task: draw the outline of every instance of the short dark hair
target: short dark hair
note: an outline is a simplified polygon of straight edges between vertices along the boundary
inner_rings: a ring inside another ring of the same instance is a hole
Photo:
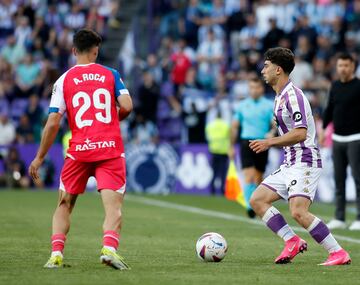
[[[259,84],[264,85],[263,82],[264,81],[257,76],[254,76],[250,78],[249,81],[249,82],[253,82]]]
[[[355,60],[350,53],[346,52],[344,52],[340,53],[337,57],[337,60],[341,59],[342,60],[350,60],[351,62],[355,62]]]
[[[81,29],[74,34],[73,39],[73,44],[75,49],[80,53],[87,52],[92,48],[101,44],[102,40],[100,36],[95,32],[91,30],[87,29]]]
[[[264,55],[264,60],[267,60],[274,64],[278,65],[279,66],[283,69],[285,73],[289,75],[293,70],[295,65],[294,55],[292,51],[290,49],[281,47],[274,47],[276,48],[271,48],[266,51]]]

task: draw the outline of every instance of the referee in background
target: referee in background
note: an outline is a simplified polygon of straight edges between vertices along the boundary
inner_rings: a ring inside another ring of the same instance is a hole
[[[345,218],[346,200],[346,170],[349,163],[355,183],[356,191],[356,199],[357,213],[356,220],[349,227],[350,230],[360,230],[360,117],[360,80],[355,77],[355,60],[349,53],[343,53],[337,58],[336,69],[339,79],[332,84],[329,94],[328,103],[323,115],[323,128],[324,130],[331,121],[334,125],[333,144],[333,157],[336,192],[336,204],[335,219],[329,222],[328,227],[331,229],[342,229],[346,228]],[[323,132],[320,138],[320,143],[322,144],[324,137]]]

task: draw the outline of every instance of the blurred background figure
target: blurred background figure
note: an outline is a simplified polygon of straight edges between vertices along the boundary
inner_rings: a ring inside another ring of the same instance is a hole
[[[211,164],[213,171],[213,178],[211,184],[211,192],[213,196],[220,191],[221,194],[224,195],[225,187],[226,174],[229,163],[228,159],[228,155],[230,144],[230,127],[229,122],[223,119],[220,110],[217,110],[216,118],[207,124],[205,129],[206,135],[209,151],[211,155]]]
[[[8,113],[7,115],[4,111],[3,113],[0,113],[0,145],[8,145],[14,142],[16,134],[15,131],[15,125],[9,120]]]
[[[349,164],[350,166],[355,183],[356,191],[356,200],[357,214],[356,219],[349,227],[350,230],[360,230],[360,123],[358,116],[360,113],[360,80],[355,77],[355,62],[353,58],[350,54],[344,53],[337,58],[336,70],[339,77],[332,85],[329,94],[329,99],[324,114],[323,128],[326,129],[329,123],[333,122],[334,128],[334,132],[332,136],[333,142],[333,151],[334,173],[336,191],[335,194],[335,219],[329,222],[328,227],[331,229],[342,229],[346,228],[346,186],[347,168]],[[323,133],[320,138],[322,144],[325,137]]]
[[[15,147],[9,148],[8,153],[4,160],[4,173],[1,179],[2,183],[0,184],[5,184],[6,187],[11,188],[28,188],[30,185],[30,180],[27,175],[26,168],[24,162],[20,158],[18,151]]]
[[[240,137],[240,154],[241,164],[244,175],[244,194],[247,205],[247,213],[250,218],[255,218],[255,213],[249,203],[250,197],[257,187],[262,181],[268,159],[268,151],[257,154],[249,148],[249,141],[256,139],[263,139],[272,135],[273,111],[273,102],[264,97],[264,88],[263,81],[258,77],[250,79],[249,84],[249,97],[241,101],[235,113],[231,128],[231,145],[229,153],[229,156],[232,160],[235,156],[235,144]],[[239,136],[239,128],[241,130]]]

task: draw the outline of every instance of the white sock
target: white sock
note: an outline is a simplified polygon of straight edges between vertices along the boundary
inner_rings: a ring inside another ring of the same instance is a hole
[[[321,242],[321,244],[325,249],[326,250],[330,253],[335,252],[342,249],[342,248],[338,243],[331,233]]]
[[[63,255],[61,251],[52,251],[51,256],[51,257],[55,256],[59,256],[63,257]]]
[[[281,216],[280,221],[283,222],[283,226],[279,229],[275,233],[286,242],[296,235],[295,234],[294,232],[291,228],[286,222],[279,211],[273,206],[271,206],[265,213],[262,218],[262,219],[270,229],[274,232],[275,232],[274,227],[270,226],[271,221],[270,221],[274,216],[279,215]]]
[[[108,246],[103,246],[103,247],[112,251],[112,252],[116,252],[116,249],[114,247]]]

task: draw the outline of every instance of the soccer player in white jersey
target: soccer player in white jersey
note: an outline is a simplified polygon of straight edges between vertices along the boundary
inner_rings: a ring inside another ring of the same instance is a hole
[[[267,50],[264,56],[264,66],[261,72],[267,84],[271,86],[276,93],[274,108],[274,115],[277,125],[279,136],[273,138],[251,141],[249,145],[251,149],[257,153],[263,152],[273,146],[283,147],[285,152],[284,161],[280,168],[266,178],[259,186],[253,194],[250,201],[251,206],[271,230],[284,240],[285,246],[280,255],[275,259],[275,263],[280,264],[289,263],[299,253],[307,250],[307,243],[297,235],[287,223],[279,211],[271,204],[282,198],[288,200],[291,214],[298,224],[307,230],[317,243],[324,247],[329,253],[328,259],[319,265],[325,266],[350,264],[351,260],[349,255],[337,242],[323,221],[309,212],[309,208],[314,199],[318,182],[322,169],[320,153],[315,140],[316,134],[314,121],[310,105],[303,92],[289,81],[289,75],[295,66],[294,55],[289,49],[278,47]]]

